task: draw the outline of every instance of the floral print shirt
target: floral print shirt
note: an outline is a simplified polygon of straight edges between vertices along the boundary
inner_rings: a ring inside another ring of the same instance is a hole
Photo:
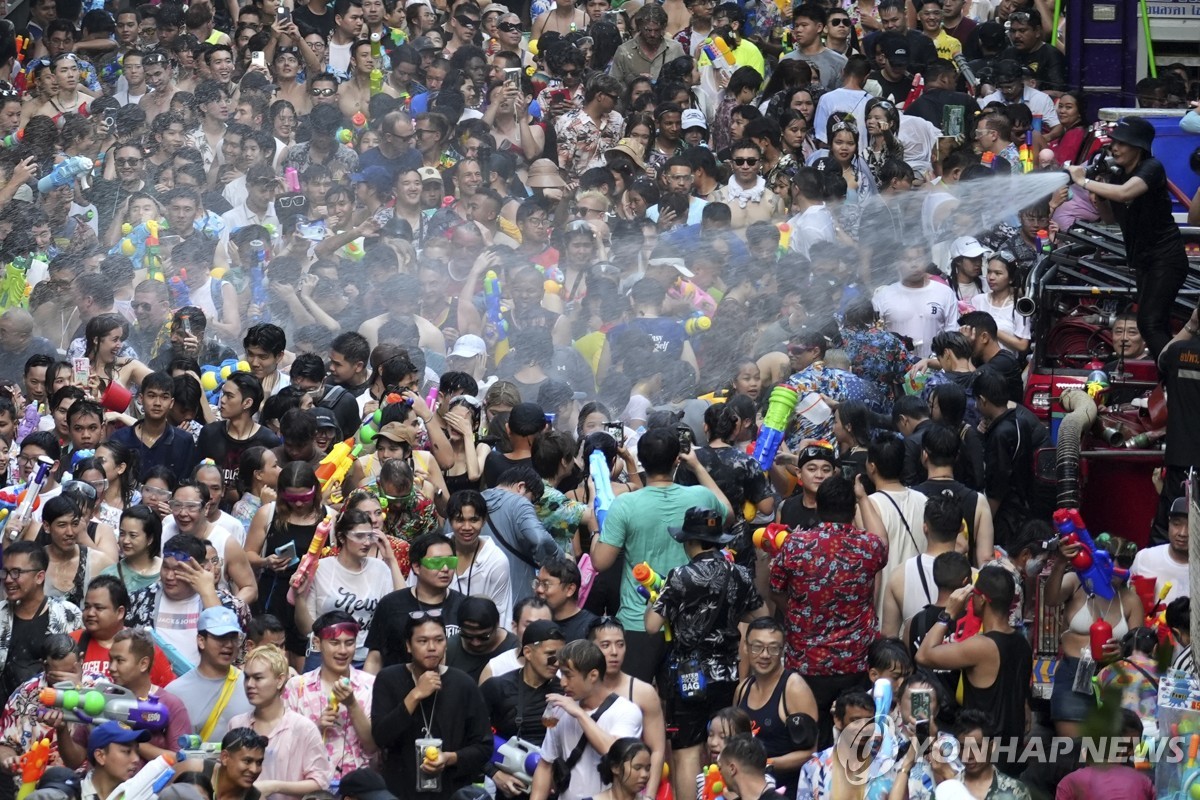
[[[547,482],[544,482],[544,491],[542,497],[535,505],[538,519],[563,552],[571,553],[573,549],[573,537],[583,519],[586,508],[583,504],[573,500]]]
[[[878,386],[883,394],[883,401],[889,406],[894,402],[898,394],[897,390],[908,367],[917,361],[898,336],[873,324],[865,330],[843,330],[843,349],[850,360],[852,372]]]
[[[839,402],[860,401],[867,403],[874,410],[883,414],[882,395],[879,387],[851,372],[824,366],[823,362],[817,362],[792,375],[785,383],[799,393],[801,400],[808,394],[824,394]],[[789,449],[796,450],[803,439],[817,439],[832,440],[833,415],[818,423],[803,415],[803,404],[798,402],[786,440]]]
[[[771,564],[770,575],[771,592],[787,597],[785,612],[785,666],[806,675],[834,675],[855,673],[866,669],[867,648],[878,636],[878,622],[874,609],[875,576],[887,563],[887,545],[877,536],[849,525],[822,522],[812,529],[792,532]]]
[[[355,769],[373,767],[372,759],[366,752],[351,721],[349,709],[342,703],[337,710],[337,725],[323,731],[324,744],[335,774],[339,779]],[[318,723],[330,699],[330,692],[324,689],[321,679],[321,668],[310,671],[290,678],[284,688],[282,698],[286,708]],[[375,675],[350,667],[350,683],[355,699],[367,717],[371,717]]]
[[[624,124],[622,116],[613,110],[598,126],[582,108],[558,118],[555,123],[559,160],[565,167],[571,180],[576,180],[589,168],[606,165],[605,152],[616,146],[623,132]]]
[[[38,698],[40,691],[49,687],[44,673],[30,678],[17,688],[7,702],[0,720],[0,743],[20,754],[27,753],[34,743],[44,738],[49,738],[50,748],[48,766],[61,766],[63,762],[59,754],[56,730],[43,722],[39,712],[44,708]],[[96,673],[84,672],[80,686],[87,687],[95,685],[98,681],[106,681],[109,677]],[[19,772],[16,780],[19,784]]]

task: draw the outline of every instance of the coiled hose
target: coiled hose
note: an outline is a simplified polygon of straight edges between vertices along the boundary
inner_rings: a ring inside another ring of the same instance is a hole
[[[1069,413],[1061,420],[1058,430],[1056,452],[1056,468],[1057,508],[1077,508],[1080,504],[1081,493],[1079,475],[1079,466],[1082,434],[1092,427],[1097,417],[1097,407],[1094,399],[1081,389],[1068,389],[1060,397],[1061,406]]]

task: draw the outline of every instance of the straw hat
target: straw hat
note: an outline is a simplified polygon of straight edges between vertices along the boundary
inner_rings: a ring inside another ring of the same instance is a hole
[[[527,185],[533,188],[566,188],[566,183],[560,175],[558,166],[549,159],[538,159],[529,166]]]

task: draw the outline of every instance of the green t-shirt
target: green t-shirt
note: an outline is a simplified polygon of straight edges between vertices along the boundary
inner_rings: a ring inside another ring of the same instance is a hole
[[[617,616],[626,630],[645,631],[644,614],[647,603],[637,592],[638,585],[632,576],[633,567],[642,562],[647,562],[653,570],[665,579],[670,570],[689,561],[682,546],[669,535],[668,527],[681,527],[686,510],[693,507],[708,508],[724,514],[724,507],[710,490],[702,486],[671,485],[667,487],[648,487],[616,497],[607,515],[599,541],[623,550],[626,561],[621,580],[621,606]]]

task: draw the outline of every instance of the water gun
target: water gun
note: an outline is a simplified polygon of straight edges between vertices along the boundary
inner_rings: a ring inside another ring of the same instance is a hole
[[[1038,252],[1042,254],[1049,254],[1052,250],[1052,244],[1049,232],[1045,229],[1038,229],[1036,236],[1038,248]]]
[[[732,58],[733,54],[721,38],[715,40],[711,38],[706,38],[701,46],[702,53],[706,56],[713,66],[726,75],[731,74],[734,68],[733,64],[725,58],[726,51]],[[724,51],[716,43],[719,42],[724,46]]]
[[[171,277],[168,284],[172,297],[173,307],[178,308],[192,305],[190,295],[190,289],[187,283],[187,276],[186,269],[181,268],[178,275]]]
[[[179,749],[176,754],[177,761],[184,761],[190,759],[214,759],[221,751],[221,742],[204,742],[198,734],[185,734],[178,738]]]
[[[1087,592],[1110,601],[1116,594],[1112,584],[1114,575],[1126,581],[1129,574],[1127,570],[1115,567],[1111,555],[1105,550],[1098,548],[1084,524],[1077,508],[1066,508],[1056,510],[1053,515],[1054,524],[1064,542],[1081,545],[1081,549],[1070,561],[1078,575],[1081,583]]]
[[[228,359],[217,365],[206,365],[202,367],[201,380],[201,385],[210,404],[217,405],[220,398],[220,389],[229,376],[236,372],[251,372],[248,362],[235,359]]]
[[[28,434],[36,430],[40,423],[41,413],[37,403],[32,402],[27,404],[24,410],[22,419],[17,428],[16,441],[23,441]]]
[[[767,471],[773,466],[775,458],[782,441],[792,414],[799,400],[799,394],[794,388],[782,384],[775,387],[771,393],[767,412],[764,418],[764,422],[754,447],[754,457],[763,471]]]
[[[352,262],[361,262],[365,255],[363,243],[365,237],[360,237],[357,239],[348,243],[337,251],[339,257]]]
[[[780,235],[779,244],[777,250],[777,257],[784,257],[790,250],[791,229],[790,224],[786,222],[782,222],[777,225]]]
[[[496,768],[520,780],[527,788],[532,786],[532,777],[542,758],[542,752],[539,746],[515,736],[506,740],[494,734],[494,749],[492,761]]]
[[[28,297],[31,290],[27,278],[27,271],[22,265],[28,261],[23,256],[4,266],[4,274],[0,284],[0,308],[6,309],[13,308],[26,308],[28,304]]]
[[[322,494],[327,491],[329,487],[341,483],[361,452],[362,446],[355,441],[353,436],[336,444],[321,461],[316,470],[316,477],[320,480]]]
[[[15,146],[23,141],[25,132],[23,128],[13,133],[6,136],[2,139],[0,139],[0,148],[10,148]]]
[[[711,317],[716,315],[717,303],[710,295],[691,282],[680,278],[668,291],[668,296],[678,300],[685,300],[697,311]]]
[[[989,151],[984,151],[981,156],[981,165],[995,170],[995,154]]]
[[[31,745],[28,751],[20,757],[21,785],[17,795],[18,800],[23,800],[36,789],[36,785],[46,771],[50,756],[50,742],[48,738],[42,738]]]
[[[374,96],[378,94],[382,91],[383,83],[383,72],[380,68],[376,67],[371,70],[369,78],[369,87],[370,95]]]
[[[1032,142],[1033,130],[1026,130],[1025,139],[1018,149],[1019,160],[1023,173],[1033,172],[1033,155]]]
[[[684,322],[685,331],[689,337],[708,331],[712,325],[712,321],[710,317],[702,314],[700,312],[696,312]]]
[[[589,471],[595,488],[594,509],[598,525],[602,532],[608,511],[615,499],[611,483],[611,476],[603,453],[597,449],[589,457]]]
[[[725,785],[717,764],[712,764],[703,768],[704,781],[700,796],[701,800],[720,800],[724,797]]]
[[[352,116],[351,121],[353,128],[340,128],[336,134],[338,141],[348,145],[359,135],[365,130],[367,123],[367,117],[361,112],[357,112]]]
[[[891,711],[893,699],[893,686],[888,678],[879,678],[874,683],[872,693],[875,705],[874,722],[876,730],[876,735],[880,737],[880,743],[879,754],[889,755],[894,752],[896,743],[889,717]]]
[[[773,558],[780,553],[786,540],[791,535],[791,530],[787,525],[779,523],[772,523],[764,527],[756,529],[752,536],[753,545],[762,550],[769,556]]]
[[[47,194],[60,187],[73,185],[75,178],[93,169],[93,160],[83,156],[73,156],[61,162],[47,175],[39,180],[37,184],[38,191],[42,194]]]
[[[565,280],[565,276],[561,269],[557,266],[549,266],[535,265],[542,274],[544,278],[543,289],[546,294],[556,295],[561,293]]]
[[[267,259],[266,247],[263,241],[257,239],[250,242],[251,256],[250,282],[251,292],[251,303],[260,310],[250,318],[253,323],[270,322],[270,312],[268,306],[268,298],[265,285],[265,270]]]
[[[910,107],[913,102],[920,98],[924,91],[925,85],[923,76],[919,73],[914,76],[911,89],[902,104],[902,108]]]
[[[1190,737],[1188,751],[1188,758],[1183,771],[1180,792],[1176,796],[1180,798],[1191,798],[1195,800],[1200,794],[1196,787],[1200,787],[1200,766],[1197,762],[1197,758],[1200,753],[1200,734],[1193,733]]]
[[[365,447],[371,446],[382,425],[382,417],[383,409],[395,403],[411,404],[410,400],[394,392],[385,396],[383,405],[372,414],[362,425],[354,438],[358,445]]]
[[[975,96],[981,82],[969,66],[965,57],[960,53],[953,55],[953,62],[958,69],[966,84],[968,92],[971,96]]]
[[[654,571],[647,562],[642,562],[634,567],[632,572],[634,580],[639,584],[637,591],[649,604],[655,603],[665,583],[663,577]],[[664,632],[666,641],[671,641],[672,637],[669,626],[664,623]]]
[[[1173,587],[1173,582],[1165,581],[1159,591],[1157,597],[1145,619],[1145,626],[1154,630],[1159,639],[1160,644],[1165,644],[1171,640],[1171,632],[1165,618],[1166,604],[1165,600]]]
[[[312,579],[315,574],[322,549],[326,546],[333,523],[332,514],[328,514],[317,527],[309,546],[289,582],[292,590],[297,589]]]
[[[175,767],[176,759],[174,754],[165,754],[159,756],[144,766],[133,777],[121,784],[105,800],[156,800],[157,794],[173,780],[176,774]]]
[[[19,493],[17,497],[17,507],[15,513],[5,517],[4,522],[14,517],[20,520],[27,520],[31,512],[39,507],[41,490],[47,478],[49,470],[54,463],[48,456],[40,456],[37,465],[30,481]],[[11,535],[15,538],[20,534],[20,529]]]
[[[498,365],[507,353],[509,349],[508,336],[508,322],[504,318],[501,303],[501,288],[498,276],[495,271],[490,270],[485,274],[484,283],[484,295],[488,321],[495,331],[496,340],[493,345],[493,362]]]
[[[155,694],[142,701],[129,689],[104,681],[98,681],[93,687],[79,688],[70,682],[59,683],[41,690],[37,698],[44,707],[62,709],[66,719],[87,724],[99,724],[106,721],[115,721],[134,729],[152,731],[165,730],[169,720],[169,711]]]

